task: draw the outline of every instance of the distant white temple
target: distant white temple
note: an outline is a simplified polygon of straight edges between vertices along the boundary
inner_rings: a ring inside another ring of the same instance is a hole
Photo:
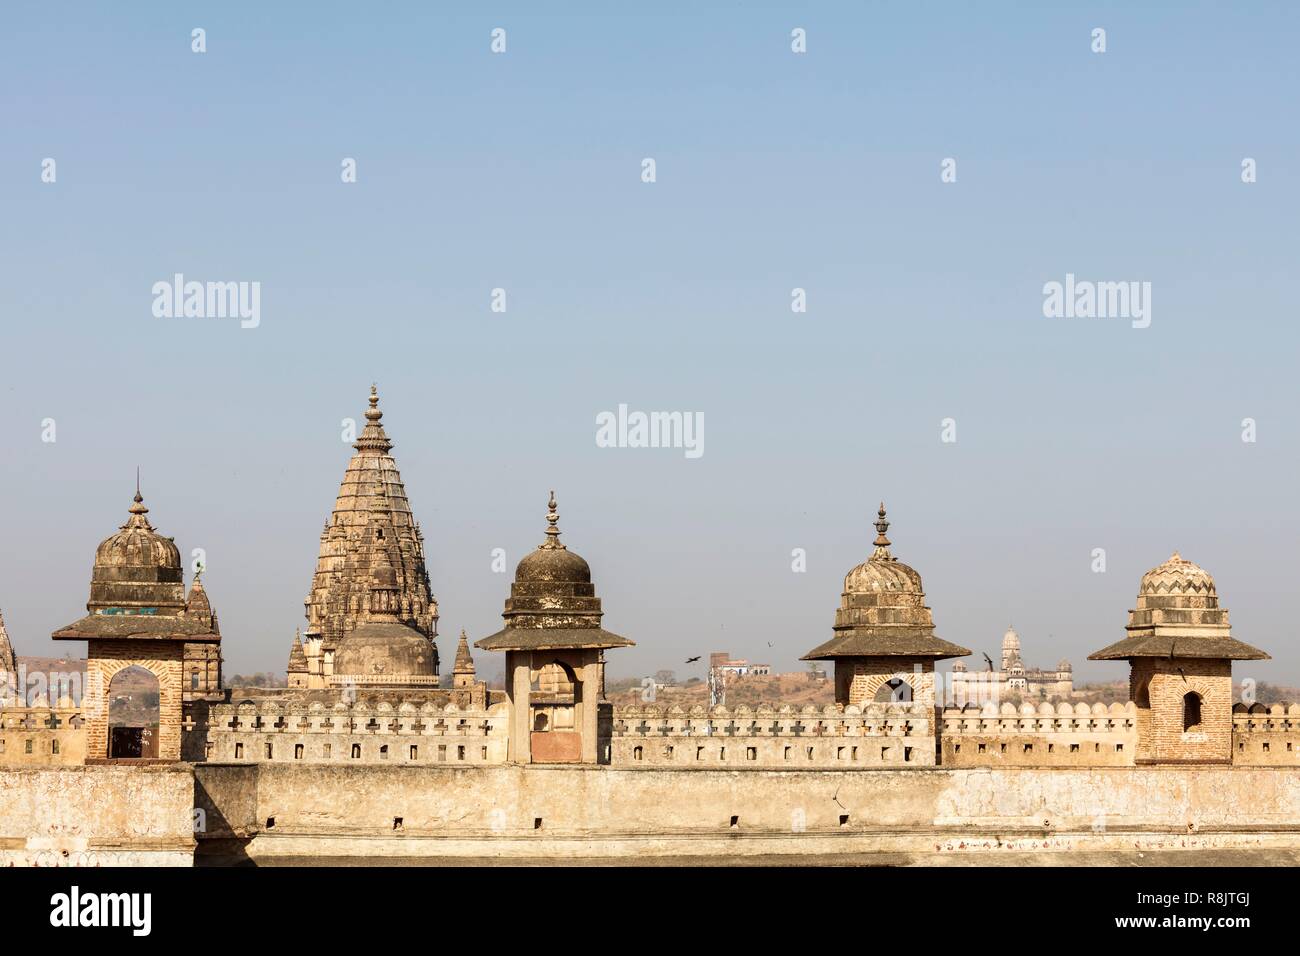
[[[1003,637],[1000,668],[994,669],[990,660],[987,670],[971,671],[963,660],[958,660],[953,666],[951,677],[953,698],[958,705],[965,703],[1004,700],[1008,694],[1019,694],[1023,699],[1048,700],[1055,698],[1071,698],[1073,694],[1072,664],[1067,660],[1060,660],[1054,670],[1026,668],[1022,660],[1020,637],[1013,628],[1008,628]]]

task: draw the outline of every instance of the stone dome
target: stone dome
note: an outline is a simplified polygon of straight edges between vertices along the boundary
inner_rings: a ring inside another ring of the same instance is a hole
[[[1214,581],[1211,575],[1193,562],[1183,559],[1176,550],[1167,561],[1145,573],[1140,582],[1139,597],[1147,595],[1180,595],[1217,596]]]
[[[1004,652],[1013,650],[1017,652],[1021,651],[1021,644],[1018,634],[1014,629],[1009,627],[1004,634],[1002,642],[1002,648]]]
[[[121,613],[178,614],[185,608],[186,600],[183,586],[180,553],[173,539],[157,533],[145,515],[149,513],[137,488],[126,523],[98,545],[94,562],[88,608],[93,613]]]
[[[968,666],[963,660],[957,660],[954,664],[952,670],[957,673],[964,673],[968,671]]]
[[[859,594],[875,592],[895,592],[911,594],[923,594],[921,577],[917,571],[895,558],[889,550],[890,542],[886,535],[889,524],[882,502],[875,525],[878,534],[874,542],[874,551],[870,557],[850,570],[844,580],[844,594]]]
[[[546,540],[522,559],[516,567],[515,582],[521,584],[570,583],[591,584],[590,566],[582,557],[569,550],[559,540],[557,504],[552,490],[548,504]]]
[[[181,566],[179,551],[172,538],[159,535],[145,516],[149,510],[143,503],[141,495],[138,490],[128,511],[131,517],[117,532],[102,541],[97,548],[95,562],[96,568],[163,568],[179,570]]]
[[[1184,657],[1229,660],[1260,660],[1269,658],[1268,653],[1232,637],[1227,607],[1221,607],[1212,575],[1175,551],[1168,560],[1145,573],[1141,579],[1135,607],[1130,610],[1126,638],[1089,655],[1089,660],[1112,660],[1151,657]]]
[[[893,558],[886,560],[877,560],[873,558],[854,567],[845,577],[844,591],[848,593],[862,593],[876,591],[894,591],[912,593],[917,593],[923,590],[919,573],[909,566]]]
[[[845,578],[840,605],[836,610],[832,638],[803,656],[803,660],[827,660],[851,657],[908,657],[940,659],[969,655],[969,650],[934,636],[934,620],[926,601],[919,573],[893,556],[886,533],[890,525],[882,501],[875,524],[877,532],[872,553],[869,558],[849,571]]]
[[[601,628],[601,601],[596,595],[588,562],[559,542],[557,502],[552,490],[548,503],[547,526],[544,542],[520,561],[503,612],[505,629],[475,642],[475,646],[487,650],[509,650],[555,648],[608,648],[632,646],[633,642]]]
[[[1072,664],[1067,660],[1063,659],[1058,662],[1057,669],[1058,672],[1072,672]]]
[[[409,684],[412,678],[436,678],[437,654],[430,640],[414,628],[396,621],[369,621],[359,625],[346,635],[336,649],[333,662],[334,678],[359,678],[371,683]]]
[[[558,543],[552,546],[549,540],[521,559],[516,570],[515,581],[521,583],[591,583],[591,570],[585,559]]]

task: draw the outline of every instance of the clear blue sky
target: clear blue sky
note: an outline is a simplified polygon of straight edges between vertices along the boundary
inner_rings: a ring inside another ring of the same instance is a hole
[[[1080,678],[1121,678],[1123,665],[1082,662],[1088,652],[1120,639],[1142,573],[1177,549],[1214,573],[1239,638],[1273,652],[1275,661],[1237,666],[1239,676],[1300,683],[1295,619],[1297,424],[1298,9],[1292,4],[712,4],[656,4],[641,16],[612,15],[609,4],[466,4],[7,4],[0,14],[0,426],[5,436],[0,604],[20,654],[54,653],[47,634],[83,613],[95,544],[124,520],[138,464],[157,528],[208,554],[207,586],[222,619],[228,672],[283,668],[347,455],[338,422],[361,415],[373,379],[428,551],[447,658],[462,626],[475,638],[496,630],[510,576],[491,573],[491,549],[506,548],[510,567],[542,538],[547,489],[557,489],[566,543],[591,561],[609,628],[639,643],[610,657],[613,674],[647,673],[717,649],[791,668],[828,635],[846,571],[870,553],[876,502],[887,501],[896,554],[922,572],[940,636],[990,654],[1014,621],[1031,666],[1070,657]],[[262,323],[152,317],[150,286],[178,271],[193,279],[261,281]],[[596,448],[594,416],[617,407],[703,412],[706,453]],[[1065,276],[1153,283],[1152,322],[1043,318],[1041,287]],[[507,289],[508,313],[489,311],[491,288]],[[358,183],[340,183],[342,158],[358,160]],[[790,313],[794,286],[807,288],[809,312]],[[507,53],[488,52],[493,27],[507,29]],[[943,158],[958,159],[958,182],[939,183]],[[807,29],[808,53],[790,52],[792,28]],[[1258,183],[1241,183],[1242,158],[1257,159]],[[807,549],[808,572],[791,573],[791,549]],[[1094,547],[1107,548],[1108,573],[1091,573]],[[207,53],[190,52],[192,28],[207,30]],[[1107,53],[1090,51],[1092,28],[1107,29]],[[640,182],[642,158],[656,159],[658,182]],[[1241,442],[1242,418],[1257,419],[1258,442]],[[57,160],[57,183],[39,181],[43,158]],[[957,419],[957,443],[939,442],[945,417]],[[56,420],[57,442],[41,442],[44,418]]]

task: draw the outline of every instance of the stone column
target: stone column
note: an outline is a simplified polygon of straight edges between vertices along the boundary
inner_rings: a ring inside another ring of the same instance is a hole
[[[599,652],[591,650],[583,650],[580,655],[581,705],[581,712],[579,716],[582,744],[581,759],[584,764],[596,764],[598,760],[598,731],[599,701],[601,681]]]
[[[531,718],[529,702],[530,695],[532,654],[528,651],[506,651],[506,687],[509,698],[509,760],[513,763],[527,764],[531,762]]]

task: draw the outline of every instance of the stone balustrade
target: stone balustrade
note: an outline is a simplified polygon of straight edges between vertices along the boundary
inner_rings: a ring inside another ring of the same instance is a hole
[[[267,700],[234,704],[196,704],[185,730],[185,759],[197,762],[263,762],[278,761],[331,762],[504,763],[507,755],[508,727],[506,705],[499,703],[484,709],[462,709],[453,702],[363,702],[326,704],[316,701],[304,703]]]
[[[1247,705],[1239,703],[1233,706],[1232,727],[1232,756],[1234,765],[1256,766],[1300,765],[1300,705],[1289,703],[1261,704]]]
[[[6,705],[0,708],[0,766],[54,766],[79,764],[85,762],[86,742],[83,712],[65,697],[52,707],[42,699],[34,701],[31,706]]]
[[[888,766],[934,766],[934,708],[922,705],[870,703],[861,707],[832,704],[821,708],[781,706],[689,708],[647,705],[615,708],[610,731],[612,765],[696,768],[727,766],[739,768],[808,767],[843,769]]]
[[[1132,702],[1105,704],[1068,703],[1010,704],[985,703],[945,708],[941,713],[941,764],[949,766],[1133,766],[1137,740],[1137,709]]]

